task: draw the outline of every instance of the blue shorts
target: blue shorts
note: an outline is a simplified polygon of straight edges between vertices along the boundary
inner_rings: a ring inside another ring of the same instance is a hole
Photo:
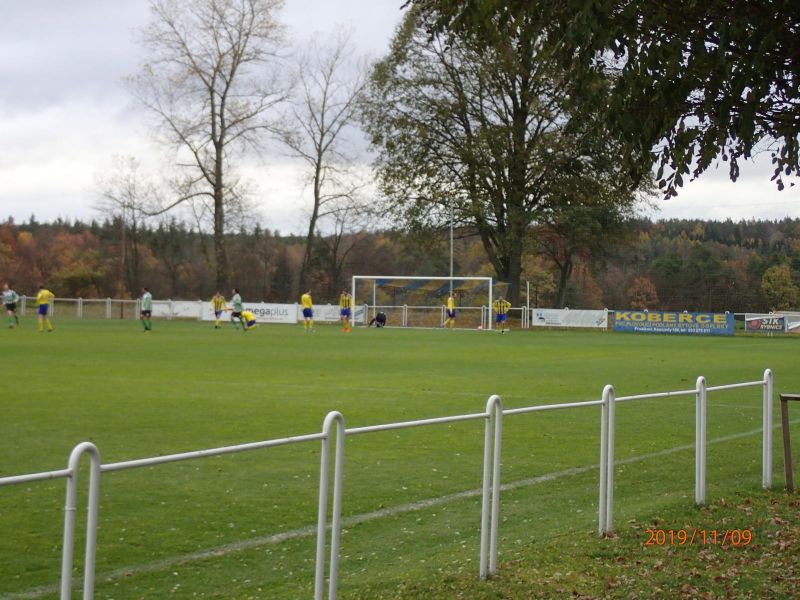
[[[456,317],[456,311],[454,310],[446,310],[447,317],[451,319],[455,319]]]
[[[340,316],[349,318],[351,315],[351,311],[349,308],[345,308],[340,310]]]
[[[496,317],[496,322],[498,323],[502,323],[506,321],[507,315],[505,314],[497,314]]]
[[[45,304],[43,304],[38,306],[38,314],[44,316],[46,316],[48,312],[49,305]]]
[[[313,317],[313,313],[312,309],[308,308],[304,308],[302,312],[304,318],[311,318]]]
[[[250,328],[255,326],[256,322],[257,321],[253,320],[247,322],[247,327]]]
[[[214,313],[216,318],[218,318],[222,315],[223,311],[215,311]]]

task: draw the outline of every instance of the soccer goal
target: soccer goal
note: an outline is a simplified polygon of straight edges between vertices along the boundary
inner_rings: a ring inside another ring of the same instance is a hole
[[[493,298],[493,281],[491,277],[443,277],[354,275],[352,279],[353,306],[365,306],[365,323],[358,324],[368,324],[381,311],[387,316],[386,324],[390,327],[409,327],[436,328],[444,326],[446,318],[446,306],[448,297],[454,292],[456,313],[455,328],[492,329],[491,309]],[[353,316],[353,325],[357,325]]]

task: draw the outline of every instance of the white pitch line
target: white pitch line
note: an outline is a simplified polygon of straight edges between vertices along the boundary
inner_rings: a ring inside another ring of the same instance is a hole
[[[316,524],[275,534],[236,542],[147,564],[126,567],[97,575],[96,581],[111,582],[141,574],[152,573],[170,569],[181,564],[219,557],[257,547],[277,544],[285,541],[312,536],[316,531]],[[403,504],[341,519],[343,528],[379,519],[429,508],[468,498],[481,496],[482,489],[474,489],[416,502]],[[599,465],[589,465],[546,474],[500,485],[503,492],[539,484],[570,476],[582,474],[598,469]],[[616,460],[615,465],[626,465],[694,449],[695,444],[686,444],[647,454]],[[0,600],[24,600],[40,598],[58,593],[59,585],[55,584],[1,596]],[[708,444],[717,444],[752,436],[761,433],[763,429],[759,428],[709,440]],[[72,587],[77,588],[82,581],[75,577]],[[800,423],[800,419],[790,421],[791,425]],[[772,427],[777,429],[779,424]]]

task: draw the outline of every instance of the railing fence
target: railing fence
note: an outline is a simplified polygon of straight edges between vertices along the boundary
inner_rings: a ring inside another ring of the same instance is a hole
[[[496,573],[500,511],[501,454],[504,418],[529,413],[600,406],[598,513],[598,534],[602,536],[613,531],[616,405],[623,402],[691,395],[696,396],[695,421],[695,503],[699,505],[706,502],[706,403],[708,392],[762,386],[763,421],[762,484],[765,490],[772,486],[772,435],[773,373],[767,368],[762,380],[708,387],[704,377],[698,377],[695,389],[617,397],[613,385],[606,385],[599,400],[504,409],[501,398],[496,395],[489,397],[484,412],[345,429],[344,415],[333,410],[324,419],[321,432],[290,437],[106,464],[102,464],[98,448],[90,442],[81,442],[70,453],[67,469],[0,478],[0,486],[66,478],[66,490],[60,595],[61,600],[71,599],[78,471],[81,457],[88,453],[90,461],[87,528],[83,585],[83,600],[92,600],[94,593],[96,544],[100,502],[99,487],[102,473],[313,441],[321,442],[314,595],[315,600],[322,600],[324,594],[326,533],[328,526],[328,500],[330,493],[330,447],[334,427],[336,431],[333,480],[333,500],[330,518],[331,539],[328,569],[328,599],[337,598],[346,437],[377,432],[484,419],[484,436],[479,571],[479,577],[483,579]]]

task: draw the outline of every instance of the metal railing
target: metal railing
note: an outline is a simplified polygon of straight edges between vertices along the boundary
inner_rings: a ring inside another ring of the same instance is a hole
[[[407,421],[346,429],[344,416],[336,411],[327,413],[320,432],[289,437],[106,464],[101,463],[99,449],[90,442],[81,442],[71,452],[66,469],[0,478],[0,487],[17,484],[66,478],[66,490],[60,595],[61,600],[71,599],[78,469],[81,457],[88,453],[90,462],[87,529],[84,568],[83,599],[93,599],[95,576],[96,539],[99,518],[99,490],[101,474],[105,473],[194,459],[315,441],[321,441],[320,468],[314,584],[314,599],[322,600],[324,594],[326,533],[328,526],[328,500],[330,493],[330,445],[334,426],[337,432],[334,459],[332,513],[330,518],[331,542],[328,570],[328,599],[337,598],[346,437],[395,430],[484,419],[483,462],[479,570],[481,579],[496,574],[500,512],[501,453],[504,417],[558,410],[600,407],[598,510],[598,534],[602,536],[613,531],[616,404],[624,402],[692,395],[696,397],[695,424],[695,504],[703,504],[706,499],[706,400],[709,392],[762,386],[763,417],[762,486],[768,490],[772,485],[772,414],[773,374],[767,369],[762,380],[708,387],[704,377],[698,377],[695,389],[616,397],[613,384],[605,386],[600,400],[595,400],[504,409],[501,398],[496,395],[490,397],[483,412]]]

